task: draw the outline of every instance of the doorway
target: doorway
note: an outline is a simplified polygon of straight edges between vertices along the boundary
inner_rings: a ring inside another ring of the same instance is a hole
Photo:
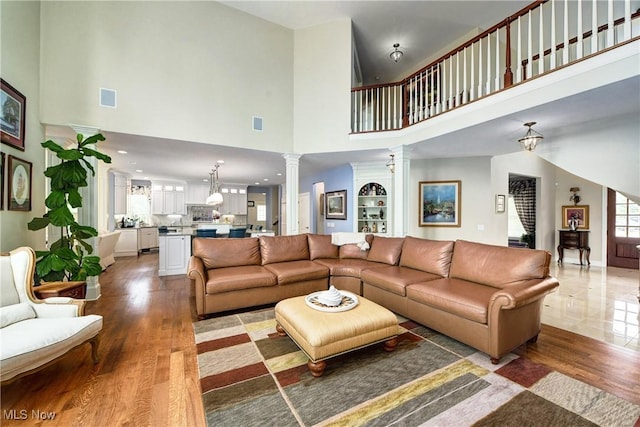
[[[536,227],[537,205],[537,187],[536,178],[514,174],[509,174],[509,188],[508,213],[509,217],[508,221],[509,237],[509,246],[517,246],[535,249],[536,245]],[[518,233],[522,232],[521,236],[511,236],[512,230],[517,230]]]
[[[607,193],[607,265],[613,267],[639,269],[639,258],[636,246],[640,244],[640,205],[622,194],[608,188]]]
[[[310,222],[310,193],[308,192],[298,194],[298,234],[310,233]]]

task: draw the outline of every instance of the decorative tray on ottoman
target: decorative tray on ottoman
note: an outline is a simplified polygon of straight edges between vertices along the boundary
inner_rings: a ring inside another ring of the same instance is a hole
[[[324,304],[317,298],[327,291],[319,291],[308,295],[305,297],[305,301],[308,306],[316,310],[326,312],[341,312],[350,310],[358,305],[359,301],[357,296],[350,292],[344,291],[340,291],[342,298],[341,302],[338,305],[334,306]]]

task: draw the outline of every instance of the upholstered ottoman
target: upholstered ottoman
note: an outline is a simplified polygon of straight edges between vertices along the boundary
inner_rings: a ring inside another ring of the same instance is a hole
[[[398,326],[398,320],[392,312],[362,297],[358,297],[360,303],[351,310],[339,312],[325,312],[316,310],[308,306],[305,301],[305,295],[280,301],[275,308],[276,329],[280,335],[288,335],[309,358],[308,367],[314,377],[318,377],[322,375],[326,366],[325,359],[373,344],[383,342],[385,350],[392,352],[397,344]]]

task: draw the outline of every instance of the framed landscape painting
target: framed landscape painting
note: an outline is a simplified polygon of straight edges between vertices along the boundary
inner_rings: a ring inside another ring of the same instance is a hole
[[[23,151],[25,150],[25,126],[26,98],[19,92],[4,80],[0,78],[0,136],[1,142]]]
[[[347,215],[346,197],[347,193],[346,190],[340,190],[342,191],[326,192],[325,215],[325,219],[332,219],[347,220]]]
[[[436,226],[461,227],[461,181],[423,181],[419,182],[419,226]]]

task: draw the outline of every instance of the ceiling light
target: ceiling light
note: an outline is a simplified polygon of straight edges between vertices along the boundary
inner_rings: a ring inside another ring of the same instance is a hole
[[[268,178],[264,178],[263,180],[264,182],[268,182],[270,180]]]
[[[218,170],[221,164],[216,164],[210,173],[210,186],[209,195],[206,199],[205,204],[214,206],[219,205],[223,203],[223,197],[220,191],[218,181]]]
[[[393,61],[397,63],[403,55],[403,51],[399,50],[398,47],[400,46],[399,43],[396,43],[392,46],[394,47],[394,51],[390,53],[390,57]]]
[[[217,163],[219,164],[223,164],[226,162],[223,160],[217,160]]]
[[[395,173],[395,167],[394,154],[390,154],[390,160],[386,163],[386,167],[390,170],[391,173]]]
[[[138,169],[134,170],[138,173],[142,173],[144,171],[140,169]]]
[[[522,138],[521,137],[518,141],[521,145],[523,149],[527,151],[531,151],[535,150],[537,143],[544,138],[541,134],[532,129],[532,126],[536,124],[536,122],[528,122],[523,125],[529,128],[526,133]]]
[[[123,150],[118,150],[117,152],[121,154],[127,154],[127,151]]]
[[[277,176],[282,176],[282,173],[277,173]]]

